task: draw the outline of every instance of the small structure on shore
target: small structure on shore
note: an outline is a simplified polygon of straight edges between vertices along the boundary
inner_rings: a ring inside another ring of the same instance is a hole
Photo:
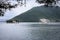
[[[17,20],[10,20],[6,21],[6,23],[19,23],[19,21]]]
[[[43,18],[39,20],[43,23],[49,23],[50,21],[50,20]]]

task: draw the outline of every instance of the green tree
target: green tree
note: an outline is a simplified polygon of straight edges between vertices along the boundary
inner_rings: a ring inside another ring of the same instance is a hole
[[[3,1],[4,2],[0,2],[0,16],[4,16],[4,14],[7,9],[11,10],[11,8],[14,8],[19,4],[11,5],[11,3],[7,2],[9,3],[7,3]]]
[[[18,4],[13,5],[12,6],[10,2],[6,2],[10,0],[0,0],[0,16],[4,16],[4,14],[7,9],[11,10],[11,8],[15,8],[16,6],[21,5],[22,7],[23,3],[26,7],[26,0],[16,0],[17,3],[18,1]],[[22,2],[24,1],[24,3]]]
[[[56,0],[36,0],[36,2],[41,3],[39,4],[44,3],[45,5],[46,6],[52,6],[52,3],[56,4]]]

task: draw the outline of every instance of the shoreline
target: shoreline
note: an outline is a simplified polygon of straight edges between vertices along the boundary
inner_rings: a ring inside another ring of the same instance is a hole
[[[40,22],[20,22],[10,23],[4,22],[0,22],[1,23],[13,24],[60,24],[60,22],[50,22],[46,23]]]

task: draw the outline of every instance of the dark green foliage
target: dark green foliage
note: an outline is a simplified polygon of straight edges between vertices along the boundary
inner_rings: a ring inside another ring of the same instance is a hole
[[[48,5],[52,6],[52,3],[56,4],[56,1],[54,0],[35,0],[39,3],[44,3],[45,5],[46,6],[50,6]]]
[[[9,9],[14,8],[18,5],[17,4],[13,5],[12,5],[9,3],[1,2],[0,5],[0,16],[4,16],[4,14],[7,9],[11,10]],[[4,9],[5,11],[3,11]]]
[[[19,4],[21,6],[25,4],[26,7],[26,0],[16,0],[18,3],[14,5],[11,5],[11,3],[6,1],[4,2],[4,1],[3,2],[0,2],[0,9],[1,11],[0,11],[0,16],[4,15],[5,12],[8,9],[11,10],[11,8],[14,8],[17,7]],[[5,10],[5,11],[2,11]],[[4,12],[2,13],[2,12]],[[23,2],[24,1],[24,2]],[[3,10],[2,9],[3,9]]]

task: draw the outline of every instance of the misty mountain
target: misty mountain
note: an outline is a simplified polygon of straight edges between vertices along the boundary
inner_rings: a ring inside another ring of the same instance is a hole
[[[60,22],[60,7],[49,7],[41,6],[39,7],[35,7],[29,10],[28,11],[21,14],[9,20],[7,20],[7,22],[11,21],[10,22],[12,21],[23,22],[40,22],[40,19],[44,19],[42,18],[50,20],[50,22]]]

